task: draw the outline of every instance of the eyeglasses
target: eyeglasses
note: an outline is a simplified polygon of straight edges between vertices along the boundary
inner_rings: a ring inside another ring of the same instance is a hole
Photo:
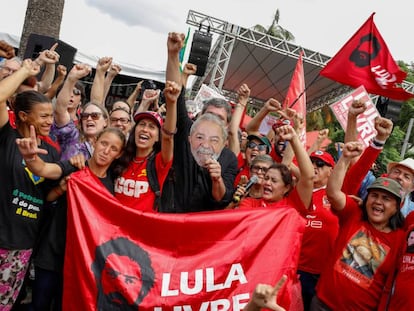
[[[111,117],[110,119],[111,123],[115,123],[120,122],[122,124],[126,124],[130,122],[130,119],[126,118],[119,118]]]
[[[319,168],[321,168],[325,166],[330,166],[330,165],[323,161],[319,159],[312,159],[312,163],[316,163],[314,164]]]
[[[247,143],[247,147],[252,149],[257,148],[258,148],[259,151],[265,151],[267,150],[267,146],[264,144],[258,144],[252,141],[251,141]]]
[[[77,96],[81,95],[81,90],[80,90],[76,88],[74,88],[73,91],[73,95]]]
[[[91,113],[82,113],[80,114],[81,120],[87,120],[90,116],[92,119],[93,120],[99,120],[100,116],[101,118],[102,113],[98,112],[93,112]]]
[[[266,173],[268,171],[268,167],[264,167],[257,165],[252,165],[250,169],[251,169],[252,172],[257,173],[260,171],[263,171],[261,172]]]

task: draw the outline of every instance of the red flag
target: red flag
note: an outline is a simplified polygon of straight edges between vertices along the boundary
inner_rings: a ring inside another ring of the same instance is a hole
[[[295,110],[303,119],[304,124],[303,125],[302,133],[300,133],[300,139],[305,146],[306,144],[306,101],[305,84],[303,64],[302,56],[303,52],[301,50],[291,81],[284,103],[284,108],[291,108]]]
[[[386,44],[374,23],[373,19],[375,12],[370,17],[352,37],[327,64],[321,71],[320,75],[324,76],[340,83],[356,88],[363,85],[368,92],[390,98],[403,101],[413,97],[414,95],[405,91],[400,85],[408,74],[401,70],[391,55]]]
[[[211,212],[180,214],[163,214],[145,213],[123,206],[103,188],[99,181],[87,168],[71,175],[68,188],[68,201],[67,242],[65,256],[63,310],[150,310],[154,311],[177,310],[242,310],[257,283],[275,284],[282,274],[288,274],[288,283],[282,289],[278,300],[288,311],[297,283],[296,270],[305,221],[293,208],[243,210],[226,210]],[[129,304],[130,308],[119,308],[120,304]]]

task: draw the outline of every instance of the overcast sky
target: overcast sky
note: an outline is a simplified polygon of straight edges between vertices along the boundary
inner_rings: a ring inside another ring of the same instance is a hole
[[[281,1],[255,0],[210,0],[206,1],[192,0],[169,1],[163,0],[66,0],[64,11],[60,39],[83,52],[97,57],[112,56],[115,62],[128,63],[159,70],[165,70],[166,48],[166,39],[168,31],[177,31],[187,33],[189,26],[185,23],[189,9],[244,27],[250,27],[256,24],[268,26],[276,9],[280,10],[280,25],[293,33],[296,38],[295,43],[305,48],[313,50],[332,57],[369,17],[375,11],[374,21],[395,60],[402,60],[408,63],[414,62],[413,41],[413,26],[414,0],[350,0],[346,1],[324,0],[289,0]],[[20,36],[23,25],[27,2],[23,0],[8,1],[7,10],[3,4],[0,31]]]

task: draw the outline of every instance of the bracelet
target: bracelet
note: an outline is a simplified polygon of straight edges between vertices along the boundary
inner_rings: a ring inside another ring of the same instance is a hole
[[[23,158],[25,162],[26,163],[35,161],[37,158],[37,156],[35,155],[31,158],[26,158],[28,159],[24,158]]]
[[[372,140],[372,144],[376,147],[383,147],[385,143],[385,141],[380,141],[375,139],[375,138],[373,139]]]
[[[379,149],[384,147],[385,142],[378,141],[374,139],[370,141],[372,142],[371,143],[372,147]]]
[[[174,131],[170,131],[166,129],[165,130],[164,124],[161,128],[162,132],[167,135],[170,136],[172,136],[176,134],[177,133],[177,129],[176,127]]]

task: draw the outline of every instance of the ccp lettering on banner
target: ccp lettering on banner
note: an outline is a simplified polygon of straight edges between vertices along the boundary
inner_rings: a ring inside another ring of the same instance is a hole
[[[343,129],[346,130],[347,120],[349,108],[354,100],[361,100],[365,102],[367,107],[366,111],[357,117],[357,124],[358,140],[362,142],[366,148],[369,144],[370,140],[376,136],[375,123],[375,117],[380,116],[376,108],[364,87],[365,86],[360,86],[352,92],[340,100],[330,105],[332,111]]]

